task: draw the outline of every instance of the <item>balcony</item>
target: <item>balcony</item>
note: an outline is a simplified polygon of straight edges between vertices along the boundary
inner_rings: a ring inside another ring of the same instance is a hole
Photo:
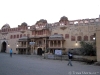
[[[20,32],[23,33],[26,31],[23,29],[21,29]]]
[[[61,24],[60,29],[65,30],[67,27],[68,26],[62,25]]]

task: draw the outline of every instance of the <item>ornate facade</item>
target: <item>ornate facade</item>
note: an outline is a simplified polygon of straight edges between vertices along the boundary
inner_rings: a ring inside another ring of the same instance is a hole
[[[10,25],[8,24],[6,24],[1,28],[0,33],[0,51],[3,52],[9,52],[9,49],[12,48],[14,53],[21,54],[35,54],[42,55],[43,51],[48,51],[53,54],[56,49],[59,49],[63,51],[63,54],[70,49],[75,49],[80,48],[80,46],[79,42],[83,40],[89,42],[87,41],[91,42],[95,41],[93,39],[94,36],[93,36],[96,32],[97,28],[100,28],[100,17],[98,18],[91,19],[87,19],[73,20],[74,21],[68,20],[68,18],[64,16],[62,17],[61,17],[59,21],[55,23],[48,23],[47,20],[42,19],[38,21],[37,21],[35,25],[28,26],[25,22],[20,25],[17,26],[19,27],[14,28],[10,28]],[[34,44],[30,44],[30,42],[34,42]]]

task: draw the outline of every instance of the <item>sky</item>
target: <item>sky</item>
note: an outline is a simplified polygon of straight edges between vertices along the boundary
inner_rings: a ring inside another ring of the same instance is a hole
[[[41,19],[43,19],[47,20],[48,23],[51,23],[58,22],[62,16],[64,16],[68,17],[69,20],[83,19],[90,18],[98,18],[100,14],[100,0],[0,0],[0,29],[4,24],[8,23],[9,24],[11,28],[16,27],[19,25],[21,25],[21,23],[26,22],[29,26],[33,25],[38,21]]]

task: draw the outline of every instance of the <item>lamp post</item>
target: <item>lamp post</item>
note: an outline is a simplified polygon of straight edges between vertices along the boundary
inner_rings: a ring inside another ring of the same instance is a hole
[[[76,40],[75,46],[78,46],[78,44]]]
[[[19,46],[17,45],[16,45],[17,47]]]
[[[8,47],[10,47],[10,45],[8,43]]]
[[[8,45],[8,51],[9,53],[10,44],[8,43],[7,47]]]
[[[18,50],[18,46],[20,45],[16,44],[16,52]]]
[[[30,26],[28,26],[27,35],[27,54],[31,54],[29,43],[30,42],[29,38],[29,34]]]
[[[93,37],[93,41],[94,40],[97,38]]]

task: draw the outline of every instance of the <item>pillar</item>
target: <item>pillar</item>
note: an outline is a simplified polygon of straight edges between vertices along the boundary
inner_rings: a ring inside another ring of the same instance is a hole
[[[51,42],[49,39],[49,47],[51,47],[51,44],[50,46]]]
[[[56,44],[57,42],[56,46],[58,47],[58,40],[56,40]]]
[[[26,48],[28,46],[28,42],[26,40]]]
[[[35,45],[33,45],[33,52],[35,55]],[[34,43],[34,38],[33,41]],[[35,43],[36,45],[36,42]]]
[[[54,46],[54,40],[53,42],[53,48]]]
[[[28,49],[26,49],[26,54],[28,54]]]
[[[61,48],[62,46],[62,39],[61,41]]]
[[[45,37],[45,48],[47,51],[47,44],[46,46],[47,42]]]
[[[21,42],[19,42],[19,48],[21,46]]]

